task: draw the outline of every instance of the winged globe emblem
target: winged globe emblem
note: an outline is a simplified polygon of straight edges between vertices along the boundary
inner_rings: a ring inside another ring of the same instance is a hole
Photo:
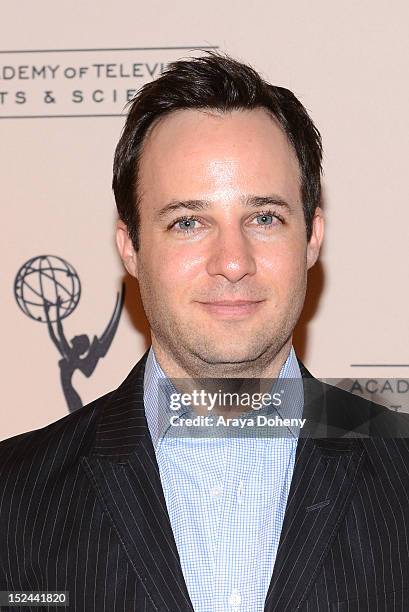
[[[49,335],[61,357],[58,363],[60,371],[60,379],[65,399],[70,413],[82,407],[83,403],[72,382],[74,373],[78,370],[88,378],[92,375],[100,359],[107,354],[117,330],[125,298],[125,284],[117,294],[115,305],[110,320],[100,336],[94,335],[92,341],[87,334],[76,335],[67,340],[63,327],[63,319],[70,315],[78,305],[81,293],[81,285],[78,275],[73,266],[60,257],[53,255],[43,255],[32,258],[23,264],[16,276],[14,287],[15,298],[22,311],[30,318],[47,325]]]

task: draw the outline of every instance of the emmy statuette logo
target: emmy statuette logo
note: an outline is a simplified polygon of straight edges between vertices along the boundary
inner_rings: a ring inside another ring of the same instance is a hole
[[[87,334],[76,335],[70,340],[66,338],[63,327],[63,320],[72,314],[78,305],[81,294],[81,285],[79,277],[73,266],[60,257],[52,255],[42,255],[32,258],[22,265],[16,276],[14,284],[14,295],[21,310],[30,318],[47,325],[49,335],[61,357],[58,363],[60,370],[60,378],[63,391],[69,411],[72,412],[82,407],[82,401],[72,382],[73,373],[78,369],[85,377],[90,377],[96,368],[98,361],[107,354],[117,329],[124,302],[125,288],[123,284],[121,291],[117,293],[114,309],[106,328],[99,337],[94,336],[92,342]]]

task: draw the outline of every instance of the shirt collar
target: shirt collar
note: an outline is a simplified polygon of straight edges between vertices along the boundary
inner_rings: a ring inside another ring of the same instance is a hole
[[[147,356],[144,375],[144,400],[145,412],[149,430],[155,450],[156,451],[161,438],[168,425],[169,413],[162,407],[168,403],[160,400],[176,391],[172,383],[166,376],[157,360],[152,345]],[[280,371],[278,378],[283,381],[288,378],[285,390],[285,395],[288,399],[285,403],[285,415],[284,410],[277,408],[278,415],[282,418],[302,418],[304,399],[302,377],[295,351],[292,345],[288,356]],[[297,437],[299,433],[299,428],[295,426],[289,426],[288,428],[292,436]]]

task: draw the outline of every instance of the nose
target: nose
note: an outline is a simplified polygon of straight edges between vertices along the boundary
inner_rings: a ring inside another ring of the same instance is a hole
[[[219,230],[211,245],[211,252],[207,264],[207,271],[210,276],[222,276],[231,282],[237,282],[247,275],[254,275],[256,271],[256,261],[254,256],[253,249],[248,238],[244,235],[240,227],[234,226],[230,226]]]

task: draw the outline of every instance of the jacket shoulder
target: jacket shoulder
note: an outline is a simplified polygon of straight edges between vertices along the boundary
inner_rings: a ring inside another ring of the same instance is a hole
[[[379,438],[387,439],[394,438],[401,438],[409,442],[409,415],[404,412],[398,412],[349,391],[320,381],[312,377],[303,380],[306,385],[307,394],[313,398],[309,415],[313,420],[326,428],[327,435]]]
[[[8,480],[12,477],[16,478],[20,475],[28,476],[26,470],[35,471],[35,466],[52,465],[53,469],[61,469],[63,463],[75,463],[81,455],[85,455],[93,442],[97,423],[103,407],[113,392],[109,392],[78,410],[63,417],[41,428],[14,436],[0,442],[0,488],[4,478]]]
[[[104,408],[110,401],[113,396],[118,393],[122,399],[121,391],[135,386],[137,380],[142,380],[145,362],[149,351],[148,350],[134,367],[120,386],[81,408],[42,428],[18,435],[0,442],[0,493],[6,481],[10,484],[10,478],[22,479],[24,484],[37,478],[41,481],[50,480],[55,476],[63,478],[69,472],[77,469],[81,457],[88,454],[92,448],[95,441],[98,424],[107,411]]]

